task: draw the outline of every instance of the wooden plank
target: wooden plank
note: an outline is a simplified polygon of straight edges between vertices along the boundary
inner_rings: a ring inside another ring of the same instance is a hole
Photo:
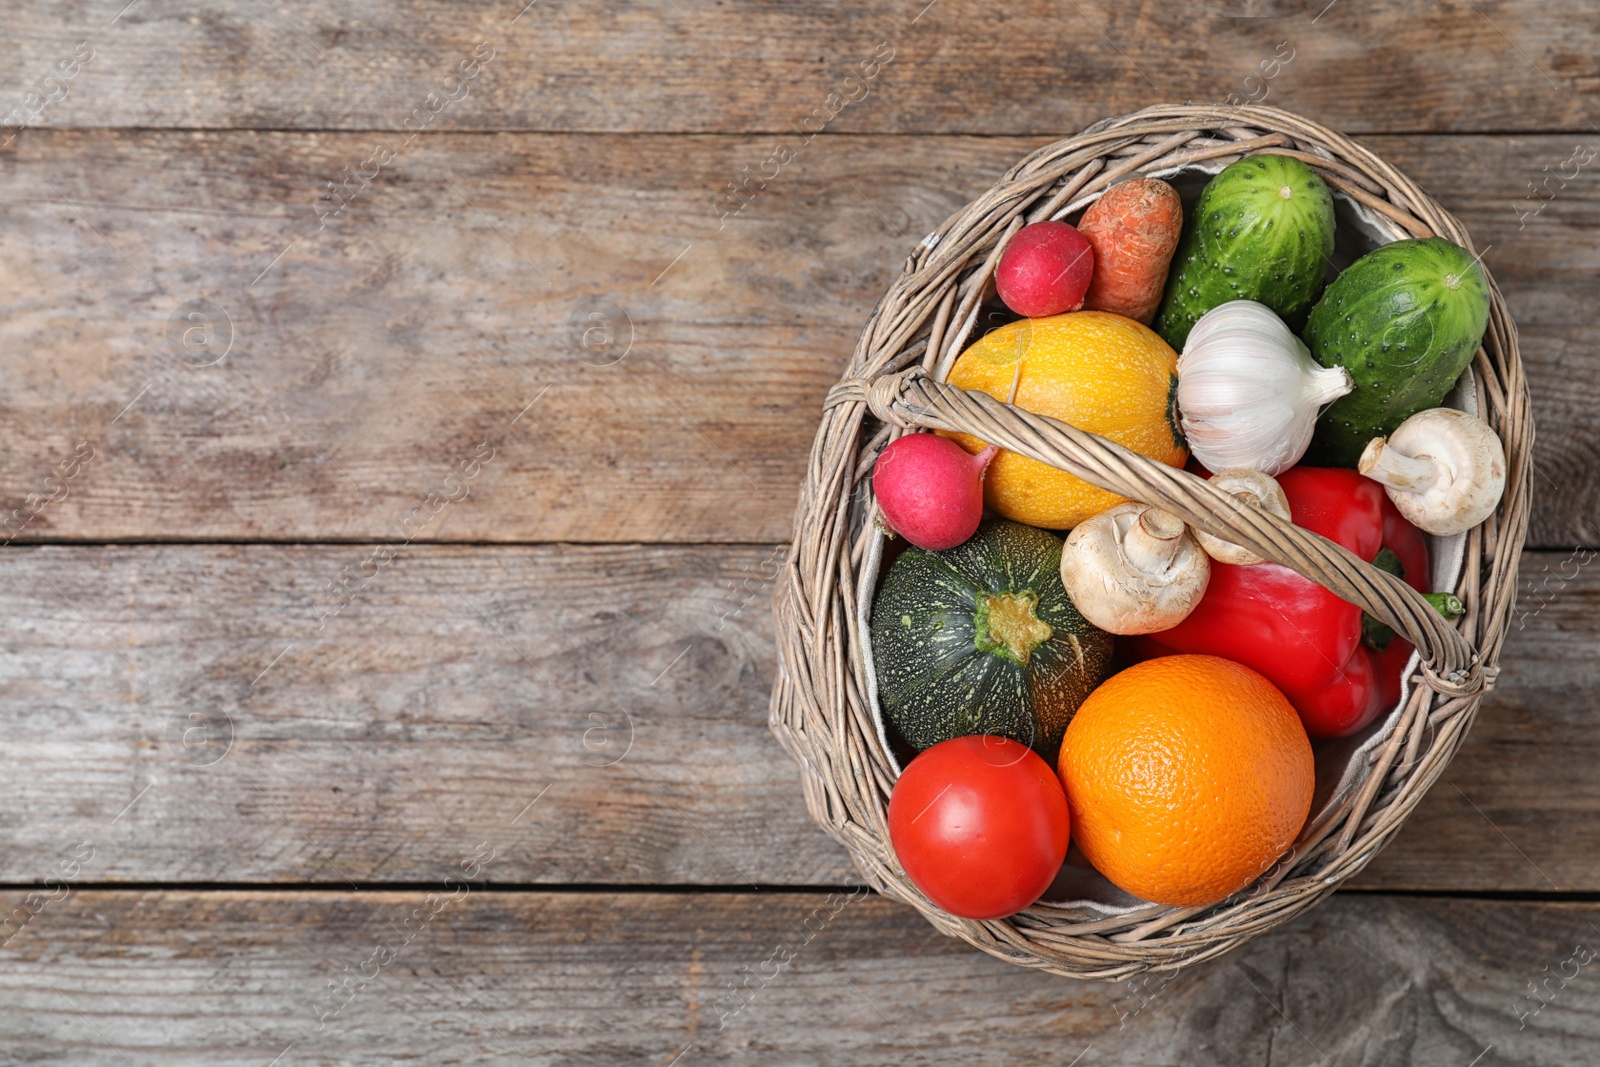
[[[1037,143],[1023,139],[837,137],[818,144],[719,230],[715,191],[768,142],[722,137],[442,136],[420,139],[319,231],[318,191],[347,164],[371,158],[366,135],[35,132],[6,164],[0,324],[8,390],[0,400],[0,515],[23,540],[173,539],[768,542],[788,537],[795,494],[820,409],[861,324],[911,245]],[[1560,548],[1600,538],[1600,489],[1589,476],[1600,428],[1600,385],[1581,369],[1600,343],[1589,303],[1600,262],[1600,184],[1574,180],[1549,203],[1527,199],[1527,178],[1570,157],[1572,137],[1376,138],[1375,142],[1471,225],[1519,320],[1539,426],[1539,489],[1532,544]],[[438,513],[412,514],[466,466],[469,498]]]
[[[769,736],[764,719],[775,660],[767,604],[779,555],[771,548],[413,546],[387,564],[368,546],[163,546],[10,548],[0,595],[0,718],[10,726],[0,757],[0,883],[40,881],[84,839],[98,846],[89,881],[407,883],[441,878],[457,851],[490,837],[507,842],[493,877],[501,883],[838,885],[851,876],[847,855],[807,821],[796,767]],[[1360,884],[1379,888],[1600,891],[1600,786],[1592,773],[1600,748],[1591,721],[1600,662],[1600,577],[1577,556],[1530,554],[1525,626],[1512,634],[1498,686],[1455,763]]]
[[[488,1063],[867,1065],[1050,1063],[1201,1067],[1255,1063],[1470,1064],[1589,1065],[1600,1033],[1600,985],[1593,976],[1600,908],[1592,904],[1517,903],[1341,894],[1288,926],[1174,978],[1147,977],[1121,986],[1069,981],[1004,963],[931,931],[911,909],[870,895],[504,894],[442,887],[431,904],[422,893],[74,892],[43,909],[2,949],[0,1036],[14,1062],[95,1067],[295,1064]]]
[[[1591,871],[1600,855],[1600,833],[1595,830],[1600,791],[1593,770],[1600,753],[1594,750],[1593,708],[1600,697],[1600,643],[1597,639],[1600,586],[1595,553],[1582,548],[1569,553],[1528,553],[1523,557],[1517,610],[1502,658],[1503,671],[1457,757],[1386,850],[1360,875],[1356,885],[1390,888],[1458,887],[1474,889],[1587,890],[1597,884]]]
[[[416,115],[431,128],[594,131],[787,132],[834,95],[868,94],[832,120],[837,130],[904,133],[1055,133],[1159,101],[1265,99],[1353,131],[1590,130],[1600,38],[1588,7],[1517,0],[1445,6],[1385,2],[1330,7],[1325,0],[1243,0],[1142,6],[1087,0],[1075,7],[1027,0],[990,13],[946,2],[800,6],[748,0],[726,3],[526,7],[521,0],[465,3],[288,0],[268,10],[242,0],[208,5],[204,18],[169,0],[85,7],[32,0],[8,12],[14,52],[6,107],[40,124],[79,126],[392,129]],[[881,45],[894,60],[866,84],[847,81]],[[465,61],[474,77],[451,81]],[[89,61],[73,66],[78,42]]]
[[[85,835],[111,837],[96,861],[96,880],[404,882],[433,877],[440,859],[493,833],[518,857],[497,866],[497,880],[546,883],[837,883],[849,869],[843,853],[805,819],[797,769],[775,746],[764,723],[774,657],[768,603],[782,548],[411,548],[389,562],[373,547],[166,547],[11,550],[15,618],[28,620],[5,637],[0,703],[13,740],[0,758],[1,836],[0,880],[27,880]]]

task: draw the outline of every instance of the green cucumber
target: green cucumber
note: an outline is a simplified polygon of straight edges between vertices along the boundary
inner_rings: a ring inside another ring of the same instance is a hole
[[[1179,353],[1192,327],[1205,312],[1237,298],[1253,300],[1271,308],[1293,328],[1299,328],[1319,291],[1334,244],[1335,217],[1331,193],[1322,178],[1298,159],[1268,154],[1249,156],[1226,167],[1206,184],[1181,240],[1154,328]]]
[[[1366,254],[1338,276],[1312,311],[1303,336],[1313,356],[1325,367],[1343,366],[1353,377],[1355,390],[1336,401],[1321,415],[1306,461],[1325,466],[1354,467],[1370,439],[1388,434],[1414,413],[1440,405],[1481,344],[1489,311],[1488,283],[1480,264],[1464,249],[1440,237],[1397,241]]]

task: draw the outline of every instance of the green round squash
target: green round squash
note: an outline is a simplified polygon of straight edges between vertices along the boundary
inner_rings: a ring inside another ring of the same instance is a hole
[[[951,738],[976,734],[1001,735],[1031,746],[1053,765],[1066,727],[1081,703],[1108,673],[1112,656],[1112,637],[1085,620],[1070,600],[1059,577],[1062,541],[1051,533],[1011,521],[990,519],[964,544],[944,552],[907,548],[891,567],[875,599],[870,624],[880,707],[904,739],[919,751]]]

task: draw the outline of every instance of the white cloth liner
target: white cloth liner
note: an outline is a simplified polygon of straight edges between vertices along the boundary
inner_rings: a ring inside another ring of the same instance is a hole
[[[1411,692],[1411,678],[1421,659],[1414,651],[1404,675],[1400,700],[1392,711],[1353,737],[1314,743],[1317,788],[1302,839],[1310,836],[1338,811],[1340,805],[1366,781],[1376,749],[1389,737]],[[1088,865],[1074,846],[1055,882],[1040,901],[1082,920],[1110,918],[1152,906],[1119,889]],[[867,547],[858,588],[857,619],[867,696],[879,743],[897,777],[902,770],[890,743],[878,697],[870,636],[870,613],[887,536],[877,533]],[[1369,250],[1408,236],[1387,218],[1335,191],[1334,196],[1338,218],[1334,266],[1341,269]],[[1466,538],[1464,534],[1443,538],[1428,536],[1431,590],[1453,590],[1461,572]],[[1146,175],[1170,180],[1191,208],[1205,182],[1201,178],[1220,171],[1228,161],[1211,160]],[[1477,415],[1475,383],[1469,367],[1444,403],[1452,407]],[[934,370],[935,378],[943,382],[975,324],[979,311],[977,307],[960,327],[947,355]],[[1060,219],[1078,212],[1102,194],[1098,193],[1070,203],[1053,217]]]

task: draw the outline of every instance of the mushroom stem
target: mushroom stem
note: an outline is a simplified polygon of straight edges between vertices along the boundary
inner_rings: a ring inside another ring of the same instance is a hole
[[[1437,460],[1427,457],[1415,457],[1404,454],[1389,444],[1387,437],[1378,437],[1369,442],[1360,458],[1358,466],[1360,473],[1386,486],[1409,492],[1425,491],[1440,483],[1443,473]]]
[[[1123,550],[1128,560],[1137,570],[1146,574],[1160,574],[1170,567],[1181,546],[1186,527],[1182,520],[1168,512],[1153,508],[1146,508],[1130,526],[1124,536]]]
[[[1258,508],[1262,507],[1263,503],[1261,496],[1254,489],[1231,489],[1228,494],[1236,501],[1242,505]]]

